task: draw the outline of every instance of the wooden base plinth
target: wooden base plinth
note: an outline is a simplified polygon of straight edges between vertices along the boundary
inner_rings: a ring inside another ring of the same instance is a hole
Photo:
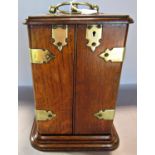
[[[117,148],[119,144],[119,139],[116,131],[113,125],[111,133],[110,135],[101,135],[91,136],[79,135],[73,136],[68,135],[64,136],[56,135],[42,135],[37,132],[35,120],[34,122],[31,133],[30,138],[31,143],[33,147],[39,150],[44,151],[83,151],[81,150],[90,151],[88,150],[94,151],[101,150],[108,151],[113,150]]]

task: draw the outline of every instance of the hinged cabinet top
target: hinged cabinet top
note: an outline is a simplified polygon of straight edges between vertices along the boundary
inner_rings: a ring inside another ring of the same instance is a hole
[[[102,14],[84,15],[77,15],[73,14],[67,15],[60,14],[52,15],[48,14],[50,15],[42,16],[29,16],[26,20],[25,24],[31,25],[46,24],[83,24],[104,23],[108,22],[109,23],[124,23],[128,24],[133,23],[133,19],[128,15],[114,15]]]

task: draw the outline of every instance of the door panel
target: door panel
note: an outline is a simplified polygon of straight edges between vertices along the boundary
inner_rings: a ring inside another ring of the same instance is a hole
[[[96,48],[95,52],[91,51],[90,47],[87,47],[86,32],[86,25],[78,25],[77,34],[77,57],[76,80],[76,85],[75,92],[76,90],[75,109],[75,134],[101,134],[110,132],[113,121],[101,120],[98,119],[93,115],[101,110],[106,109],[114,109],[115,105],[119,83],[121,70],[122,66],[122,63],[118,63],[106,62],[98,56],[107,48],[122,47],[126,46],[125,45],[126,39],[126,35],[128,27],[127,24],[103,24],[102,37],[100,41],[101,45]]]
[[[64,46],[61,52],[54,46],[51,37],[51,25],[33,25],[29,27],[30,48],[39,49],[47,49],[55,55],[55,59],[46,64],[32,64],[32,71],[34,84],[35,102],[35,108],[38,110],[42,110],[51,111],[57,115],[54,119],[45,121],[37,121],[37,128],[40,133],[45,134],[72,134],[72,112],[73,90],[73,68],[74,36],[74,29],[75,31],[74,25],[68,26],[68,41],[67,39],[68,45]]]

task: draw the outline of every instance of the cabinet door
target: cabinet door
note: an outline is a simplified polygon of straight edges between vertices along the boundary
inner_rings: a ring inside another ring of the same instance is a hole
[[[103,24],[102,33],[102,38],[99,45],[93,53],[87,45],[86,34],[86,27],[88,26],[82,25],[78,25],[77,34],[77,51],[76,86],[75,91],[76,89],[75,112],[75,134],[101,134],[110,132],[112,125],[113,121],[111,120],[98,119],[93,115],[101,110],[111,109],[115,109],[116,100],[118,89],[121,71],[122,66],[122,62],[106,62],[98,56],[108,48],[111,49],[117,47],[124,47],[125,45],[128,26],[127,24]]]
[[[49,62],[45,64],[38,64],[32,63],[32,69],[34,89],[35,103],[35,110],[45,110],[45,112],[51,111],[54,115],[53,119],[49,120],[37,120],[37,128],[39,133],[46,134],[72,134],[72,112],[73,90],[73,68],[74,34],[74,25],[68,26],[68,36],[67,43],[60,52],[53,43],[52,37],[51,32],[52,34],[52,25],[29,25],[29,29],[30,49],[46,49],[50,51],[55,57],[54,59]]]

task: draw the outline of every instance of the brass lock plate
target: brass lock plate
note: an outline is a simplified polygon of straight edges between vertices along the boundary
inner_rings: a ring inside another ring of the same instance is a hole
[[[93,115],[95,116],[95,117],[100,120],[113,120],[114,119],[115,111],[114,109],[108,109],[104,110],[101,110]]]
[[[86,34],[86,38],[88,41],[87,46],[90,47],[92,52],[94,52],[97,46],[98,47],[100,44],[100,40],[102,36],[102,25],[100,24],[96,25],[87,25]]]
[[[122,62],[124,58],[125,48],[123,47],[119,47],[121,48],[114,48],[110,50],[111,49],[106,49],[104,52],[99,55],[99,57],[103,59],[107,62],[109,61],[114,62]]]
[[[56,117],[56,113],[55,115],[52,111],[40,110],[35,110],[35,114],[37,122],[38,121],[42,121],[51,120]]]
[[[50,62],[52,60],[55,58],[55,55],[48,51],[49,50],[43,49],[30,49],[30,51],[31,63],[41,64]]]
[[[66,25],[52,25],[52,39],[54,40],[53,44],[57,47],[59,51],[62,51],[63,46],[67,45],[68,31],[68,26]]]

